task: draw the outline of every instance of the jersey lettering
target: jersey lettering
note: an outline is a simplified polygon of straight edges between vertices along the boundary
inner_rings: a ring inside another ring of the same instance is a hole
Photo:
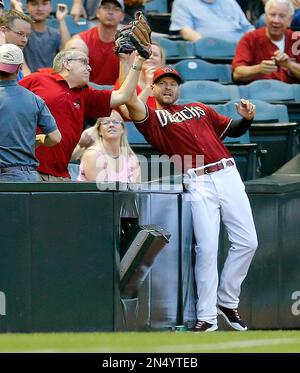
[[[158,119],[162,127],[172,123],[180,123],[194,118],[198,118],[198,119],[202,116],[206,115],[204,110],[200,107],[196,106],[187,107],[189,106],[183,106],[185,107],[181,110],[177,112],[172,114],[167,110],[162,110],[160,109],[155,111]]]

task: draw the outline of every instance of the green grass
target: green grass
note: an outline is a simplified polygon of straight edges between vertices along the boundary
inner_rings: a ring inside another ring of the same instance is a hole
[[[272,352],[277,353],[296,352],[300,353],[300,331],[284,331],[278,330],[276,331],[220,332],[206,333],[180,332],[122,332],[100,333],[45,333],[23,334],[0,334],[0,352],[69,352],[130,353],[144,352],[145,353],[170,353],[175,352],[179,353],[224,352],[243,353],[247,352],[264,353]]]

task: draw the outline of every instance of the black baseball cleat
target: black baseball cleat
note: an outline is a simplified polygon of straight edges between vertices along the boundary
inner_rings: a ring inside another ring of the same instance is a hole
[[[218,325],[216,324],[211,324],[205,321],[203,321],[197,320],[194,326],[191,330],[191,331],[198,332],[210,332],[214,331],[218,329]]]
[[[240,331],[247,331],[248,328],[244,321],[241,318],[239,314],[237,309],[230,309],[219,305],[218,308],[218,314],[222,315],[229,326],[230,326],[234,329]]]

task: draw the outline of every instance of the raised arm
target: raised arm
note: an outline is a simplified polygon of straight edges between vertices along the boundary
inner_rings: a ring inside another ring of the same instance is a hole
[[[111,100],[110,104],[111,108],[124,104],[130,101],[133,93],[135,93],[143,61],[151,56],[151,31],[149,26],[142,14],[137,12],[136,15],[136,20],[134,21],[132,26],[125,26],[116,36],[116,50],[118,54],[123,53],[131,53],[135,48],[138,53],[135,57],[134,61],[128,73],[124,82],[118,90],[112,92]]]

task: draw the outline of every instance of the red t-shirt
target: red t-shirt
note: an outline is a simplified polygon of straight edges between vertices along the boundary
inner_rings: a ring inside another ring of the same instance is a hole
[[[137,128],[143,134],[147,141],[155,147],[161,154],[165,154],[170,157],[178,155],[183,166],[181,168],[185,171],[192,167],[197,167],[201,166],[202,158],[197,159],[196,156],[204,155],[204,164],[216,162],[222,159],[232,157],[220,139],[224,138],[231,122],[230,118],[219,114],[209,107],[201,103],[190,103],[185,105],[173,105],[164,110],[151,108],[147,105],[148,114],[145,120],[141,122],[135,122]]]
[[[87,45],[89,49],[89,63],[92,70],[90,74],[90,81],[102,85],[113,85],[118,78],[119,74],[119,59],[116,55],[114,51],[114,42],[106,43],[99,39],[98,28],[97,26],[93,28],[83,32],[79,34],[81,38]]]
[[[58,128],[61,132],[62,138],[61,142],[53,147],[47,147],[41,146],[37,148],[36,155],[40,163],[38,170],[43,173],[63,177],[69,177],[68,166],[73,151],[79,140],[84,127],[84,121],[85,117],[92,117],[109,116],[111,111],[110,106],[111,91],[97,90],[91,87],[77,88],[70,88],[65,80],[58,74],[45,74],[36,72],[27,76],[18,83],[44,99],[50,111],[56,120]]]
[[[250,66],[258,64],[263,60],[270,60],[274,53],[279,48],[266,36],[266,28],[264,27],[247,33],[241,38],[237,46],[232,64],[233,71],[237,66]],[[300,49],[299,43],[300,37],[289,28],[285,33],[285,48],[284,52],[288,54],[293,59],[298,63],[300,63]],[[264,79],[274,79],[289,83],[300,83],[299,79],[291,75],[288,69],[278,66],[278,71],[270,74],[261,74],[256,76],[253,80]]]

